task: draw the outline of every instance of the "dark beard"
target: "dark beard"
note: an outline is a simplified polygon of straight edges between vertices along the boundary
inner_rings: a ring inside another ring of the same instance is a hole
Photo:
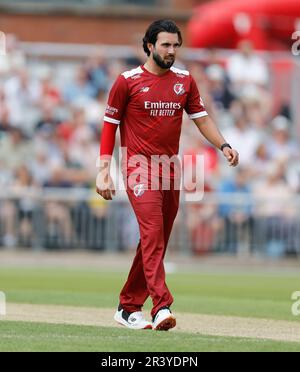
[[[169,62],[165,62],[156,52],[153,52],[153,59],[160,68],[165,69],[169,69],[174,63],[175,59]]]

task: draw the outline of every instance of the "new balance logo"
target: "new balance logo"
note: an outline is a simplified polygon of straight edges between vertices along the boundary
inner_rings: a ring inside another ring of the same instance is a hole
[[[149,91],[151,89],[148,87],[144,87],[142,88],[141,88],[140,92],[145,93]]]

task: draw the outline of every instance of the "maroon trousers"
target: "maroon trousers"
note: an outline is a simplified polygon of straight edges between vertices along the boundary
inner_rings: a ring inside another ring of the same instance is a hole
[[[165,273],[163,261],[175,217],[177,213],[179,204],[179,190],[174,190],[174,182],[172,179],[170,190],[154,190],[132,189],[128,188],[127,193],[139,224],[140,238],[135,257],[127,280],[120,294],[120,303],[125,311],[131,312],[140,311],[149,295],[153,303],[151,314],[153,317],[159,309],[164,306],[169,306],[173,303],[173,298],[165,282]]]

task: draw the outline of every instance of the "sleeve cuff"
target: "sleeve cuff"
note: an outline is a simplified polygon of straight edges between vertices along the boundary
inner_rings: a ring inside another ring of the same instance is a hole
[[[189,116],[190,119],[194,119],[206,116],[208,115],[206,111],[202,111],[197,113],[191,114]]]
[[[114,124],[118,125],[120,124],[120,120],[113,119],[109,117],[105,116],[104,117],[104,121]]]

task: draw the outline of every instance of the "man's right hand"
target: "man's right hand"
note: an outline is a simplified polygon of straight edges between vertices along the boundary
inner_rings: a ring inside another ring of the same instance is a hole
[[[115,187],[109,172],[106,168],[100,170],[97,176],[96,181],[96,192],[106,200],[112,200],[112,196],[116,195],[115,194]]]

